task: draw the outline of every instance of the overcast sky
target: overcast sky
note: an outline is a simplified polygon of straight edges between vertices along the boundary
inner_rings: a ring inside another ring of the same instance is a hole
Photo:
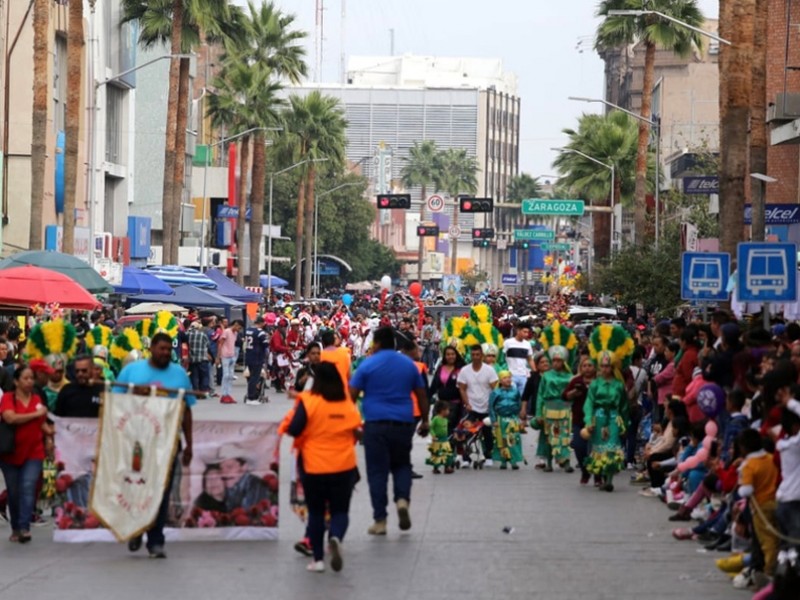
[[[404,54],[496,58],[502,59],[505,69],[514,72],[518,79],[518,93],[522,100],[520,170],[536,176],[554,173],[551,164],[555,154],[548,148],[565,143],[561,130],[575,125],[581,113],[600,110],[594,106],[568,101],[570,95],[597,97],[603,92],[603,63],[592,49],[598,21],[594,16],[598,0],[325,0],[322,82],[339,82],[341,49],[341,2],[346,1],[346,55],[388,55],[390,50],[390,28],[395,30],[395,54]],[[282,9],[297,14],[298,26],[309,31],[308,46],[309,67],[314,67],[313,35],[315,20],[315,0],[274,0]],[[697,0],[708,18],[718,18],[718,0]],[[235,0],[244,5],[246,0]]]

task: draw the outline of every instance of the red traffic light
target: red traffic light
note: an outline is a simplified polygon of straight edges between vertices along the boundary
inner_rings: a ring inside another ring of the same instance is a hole
[[[470,212],[472,211],[472,202],[469,200],[465,200],[461,202],[461,211]]]
[[[495,236],[495,230],[492,228],[474,228],[472,231],[472,235],[473,239],[493,239]]]
[[[480,229],[474,229],[473,232],[473,237],[476,238],[480,238],[482,235],[482,230]]]
[[[467,213],[489,213],[493,211],[493,198],[477,198],[461,197],[459,200],[460,211]]]
[[[411,209],[411,198],[410,194],[381,194],[377,196],[377,207],[380,209]]]
[[[420,237],[439,237],[439,226],[417,226],[417,235]]]

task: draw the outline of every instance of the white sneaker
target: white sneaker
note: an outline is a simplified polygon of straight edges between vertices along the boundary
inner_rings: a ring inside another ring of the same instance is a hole
[[[736,589],[746,589],[752,585],[753,585],[753,572],[751,568],[747,567],[733,578],[733,587]]]
[[[486,459],[484,463],[484,466],[487,467],[492,467],[493,465],[493,461],[490,459]]]
[[[246,399],[245,404],[249,405],[254,406],[260,405],[262,403],[258,400],[247,400]]]
[[[325,565],[324,561],[313,561],[306,567],[307,571],[317,573],[321,573],[325,571]]]
[[[703,506],[699,506],[694,509],[690,515],[692,519],[702,521],[707,519],[708,515],[707,511]]]

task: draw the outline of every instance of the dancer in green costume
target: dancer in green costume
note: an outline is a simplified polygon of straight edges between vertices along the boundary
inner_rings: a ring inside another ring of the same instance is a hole
[[[567,350],[562,346],[551,346],[548,350],[552,368],[543,374],[539,385],[536,409],[536,419],[541,428],[536,454],[546,459],[545,472],[553,472],[553,459],[568,473],[574,472],[570,462],[571,406],[563,400],[563,393],[573,376],[566,365]]]
[[[511,374],[508,370],[504,370],[499,373],[499,386],[492,391],[489,401],[489,410],[494,438],[493,461],[500,461],[500,469],[506,469],[509,461],[513,470],[519,470],[518,463],[525,461],[522,451],[520,432],[522,427],[522,407],[520,394],[513,384]]]

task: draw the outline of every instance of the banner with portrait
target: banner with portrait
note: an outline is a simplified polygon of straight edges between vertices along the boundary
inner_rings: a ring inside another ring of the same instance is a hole
[[[176,460],[165,536],[168,541],[264,540],[278,538],[278,480],[279,446],[278,423],[262,423],[195,420],[193,426],[193,460],[187,469]],[[75,542],[116,541],[115,537],[88,508],[98,448],[98,421],[91,419],[65,419],[56,421],[56,442],[60,471],[56,480],[55,521],[54,539],[58,542]],[[131,451],[131,464],[136,453]]]

